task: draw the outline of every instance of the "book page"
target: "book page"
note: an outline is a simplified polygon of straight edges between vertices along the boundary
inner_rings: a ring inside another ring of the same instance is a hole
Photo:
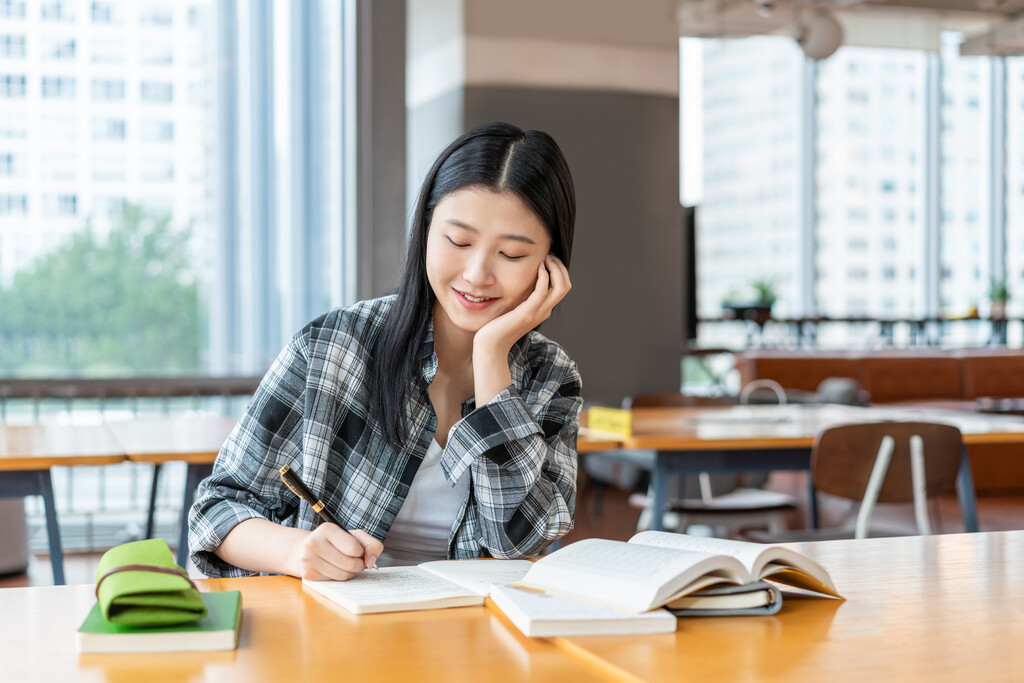
[[[601,539],[585,539],[569,545],[537,561],[521,582],[525,585],[635,611],[642,611],[655,607],[676,594],[722,581],[743,583],[751,580],[742,565],[733,558]]]
[[[708,553],[714,555],[727,555],[737,558],[752,574],[762,552],[772,546],[741,541],[709,537],[695,536],[677,533],[650,531],[645,531],[634,535],[628,542],[647,546],[669,548],[694,552]]]
[[[599,539],[589,539],[571,544],[542,559],[538,563],[557,564],[592,573],[606,575],[616,575],[620,577],[633,577],[645,584],[667,581],[686,569],[706,559],[708,555],[698,552],[687,552],[669,551],[664,548]]]
[[[418,565],[421,569],[440,576],[480,595],[490,595],[492,584],[502,584],[520,582],[534,563],[524,560],[511,560],[481,559],[479,560],[446,560],[429,562]]]
[[[637,534],[630,539],[630,543],[654,547],[673,548],[686,551],[694,551],[735,557],[743,564],[754,578],[762,579],[771,576],[780,582],[835,596],[839,595],[826,569],[813,560],[788,548],[727,539],[694,536],[668,532],[646,531]]]
[[[342,605],[350,604],[363,607],[420,602],[467,595],[470,591],[452,582],[413,566],[409,567],[386,567],[375,570],[366,570],[347,581],[302,581],[306,585]]]

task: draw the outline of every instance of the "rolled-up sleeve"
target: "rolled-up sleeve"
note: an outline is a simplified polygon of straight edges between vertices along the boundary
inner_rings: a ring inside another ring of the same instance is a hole
[[[285,463],[295,468],[301,467],[303,407],[307,360],[301,337],[296,337],[277,357],[252,398],[244,414],[218,454],[212,474],[200,484],[195,501],[189,513],[189,548],[191,558],[200,571],[209,576],[244,576],[252,573],[222,562],[214,553],[228,533],[239,523],[251,518],[263,518],[279,524],[293,525],[297,508],[296,499],[284,486],[277,472]]]
[[[522,557],[534,554],[572,529],[576,502],[577,464],[576,446],[582,402],[580,377],[575,364],[559,347],[540,366],[532,380],[521,391],[511,386],[455,424],[449,435],[442,461],[449,481],[455,481],[468,470],[472,478],[472,498],[479,514],[481,543],[492,556],[502,558]]]

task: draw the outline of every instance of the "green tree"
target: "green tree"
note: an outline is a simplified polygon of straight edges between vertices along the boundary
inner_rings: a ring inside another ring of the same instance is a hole
[[[161,374],[192,372],[198,370],[199,320],[196,283],[189,253],[190,229],[174,230],[169,215],[152,215],[135,205],[127,205],[122,220],[101,237],[89,222],[60,246],[15,274],[10,286],[0,289],[0,374],[7,376],[111,376],[146,373]]]

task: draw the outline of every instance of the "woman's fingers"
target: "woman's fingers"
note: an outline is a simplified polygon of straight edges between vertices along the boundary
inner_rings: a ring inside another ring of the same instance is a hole
[[[303,578],[314,578],[346,581],[374,563],[383,549],[382,544],[365,532],[360,530],[349,532],[333,524],[322,524],[307,537],[302,553]]]
[[[350,530],[351,535],[363,545],[363,560],[365,568],[369,568],[374,566],[378,557],[383,551],[383,543],[363,530]]]
[[[545,260],[546,269],[549,273],[550,286],[541,308],[538,313],[543,315],[542,321],[547,319],[553,309],[568,293],[571,288],[571,284],[566,267],[557,257],[549,254]]]

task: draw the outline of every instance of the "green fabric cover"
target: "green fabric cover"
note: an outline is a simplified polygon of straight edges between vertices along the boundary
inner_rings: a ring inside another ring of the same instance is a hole
[[[206,615],[206,607],[197,590],[190,584],[184,572],[174,561],[170,548],[164,539],[150,539],[120,545],[108,550],[101,558],[96,574],[97,581],[111,569],[127,565],[150,565],[181,570],[180,576],[158,572],[133,570],[116,572],[103,580],[98,589],[98,601],[102,616],[110,622],[138,627],[163,627],[192,622]]]

